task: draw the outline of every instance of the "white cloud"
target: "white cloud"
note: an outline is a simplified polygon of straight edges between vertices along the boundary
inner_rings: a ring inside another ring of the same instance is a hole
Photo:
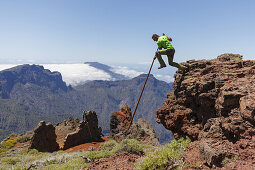
[[[155,78],[156,78],[163,81],[170,83],[170,82],[174,82],[174,78],[170,76],[166,75],[162,75],[154,74]]]
[[[49,69],[51,71],[57,71],[61,73],[62,75],[63,80],[69,85],[73,85],[74,86],[76,85],[85,83],[86,81],[99,80],[112,80],[111,76],[107,73],[103,71],[90,66],[87,64],[43,64],[43,65],[45,69]]]
[[[0,71],[10,68],[17,66],[19,64],[0,64]]]
[[[144,74],[144,72],[139,72],[134,70],[130,70],[128,67],[120,66],[112,66],[112,67],[111,71],[119,74],[127,76],[127,77],[132,78],[139,76],[140,74]]]
[[[79,84],[83,84],[88,81],[99,80],[115,80],[109,74],[99,69],[97,69],[93,67],[88,64],[38,64],[44,66],[45,69],[49,69],[51,71],[57,71],[61,73],[63,80],[64,81],[69,85],[75,86]],[[139,76],[140,74],[144,74],[144,72],[140,72],[127,68],[129,67],[119,66],[112,66],[111,72],[112,71],[119,74],[124,75],[129,78],[133,78]],[[173,78],[170,76],[166,75],[154,74],[154,75],[157,79],[162,80],[168,82],[172,82]],[[0,71],[6,69],[19,65],[17,64],[0,64]]]

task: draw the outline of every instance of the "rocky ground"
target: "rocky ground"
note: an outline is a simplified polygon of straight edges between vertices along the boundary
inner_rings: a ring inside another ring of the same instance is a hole
[[[124,153],[118,153],[115,155],[109,158],[98,159],[94,161],[89,169],[94,170],[129,170],[138,169],[133,165],[138,162],[140,158],[144,157],[142,155],[132,154],[131,154],[127,152],[122,152]]]
[[[241,55],[227,54],[223,54],[212,60],[191,60],[181,64],[185,66],[185,71],[179,71],[175,74],[174,91],[168,94],[163,106],[157,109],[157,122],[163,124],[165,127],[173,132],[175,138],[188,136],[193,142],[190,144],[185,156],[185,160],[191,165],[202,168],[243,169],[255,169],[255,90],[255,61],[243,61]]]
[[[86,121],[81,121],[76,118],[70,118],[61,122],[54,126],[50,123],[46,123],[45,121],[41,121],[33,131],[23,135],[13,135],[5,139],[0,145],[0,155],[1,153],[0,162],[4,166],[0,166],[0,169],[6,169],[22,167],[45,169],[50,169],[52,163],[53,169],[57,169],[58,165],[63,167],[68,165],[69,168],[75,167],[76,168],[83,167],[83,169],[135,169],[134,164],[138,162],[140,158],[144,157],[145,150],[140,147],[153,147],[151,146],[142,144],[143,143],[159,145],[159,143],[155,133],[150,124],[146,121],[142,119],[134,123],[130,131],[126,134],[127,128],[123,127],[124,120],[115,117],[117,122],[115,122],[119,129],[115,129],[117,133],[113,133],[110,135],[118,140],[119,144],[102,135],[100,126],[99,128],[96,113],[93,111],[89,111],[86,116]],[[126,111],[124,115],[130,115],[131,111],[128,106],[124,106],[120,111],[114,113],[113,118],[117,113]],[[101,145],[109,141],[112,144],[108,144],[111,149],[115,147],[115,151],[112,151],[107,147],[103,149]],[[134,141],[126,141],[126,144],[121,142],[126,138],[133,139],[139,139],[143,142]],[[10,142],[14,143],[4,152],[2,152],[1,147],[11,144]],[[73,159],[79,163],[73,163],[73,165],[69,162]],[[124,134],[128,136],[121,136]],[[92,160],[86,158],[88,157]]]

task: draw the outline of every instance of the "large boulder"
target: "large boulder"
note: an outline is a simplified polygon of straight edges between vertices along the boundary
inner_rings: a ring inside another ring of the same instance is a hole
[[[114,112],[111,116],[110,123],[110,137],[118,142],[122,141],[124,139],[138,139],[142,141],[144,143],[153,145],[157,146],[160,145],[158,139],[154,130],[149,122],[144,119],[138,119],[138,122],[133,122],[132,126],[129,128],[131,121],[132,116],[131,109],[126,105],[122,107],[120,111],[118,111]]]
[[[97,142],[102,141],[101,135],[102,136],[101,130],[102,131],[101,127],[98,126],[98,121],[97,116],[95,111],[88,111],[86,115],[86,121],[80,121],[77,128],[72,132],[66,135],[64,142],[63,147],[64,150],[84,143],[93,142]]]
[[[34,130],[34,133],[31,140],[30,149],[36,149],[41,152],[53,152],[59,150],[59,146],[56,140],[57,137],[55,133],[55,127],[50,123],[45,124],[47,123],[45,121],[41,121],[38,125]]]
[[[238,54],[222,54],[215,59],[209,60],[191,60],[181,64],[185,67],[185,70],[178,70],[175,75],[174,87],[174,91],[168,94],[166,99],[162,107],[158,108],[157,113],[157,122],[163,124],[165,127],[173,132],[175,138],[185,137],[187,136],[194,142],[198,143],[195,147],[199,147],[201,158],[206,161],[209,166],[223,166],[222,161],[224,160],[231,159],[236,156],[242,161],[247,163],[248,161],[255,162],[255,157],[249,155],[255,155],[255,146],[254,148],[255,133],[255,61],[247,60],[242,60],[242,56]],[[241,141],[246,141],[245,147]],[[240,149],[246,151],[240,153]],[[249,159],[242,159],[245,157]]]

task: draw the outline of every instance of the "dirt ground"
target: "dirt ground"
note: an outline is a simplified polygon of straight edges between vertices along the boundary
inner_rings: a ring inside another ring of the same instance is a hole
[[[132,154],[130,154],[126,152],[122,152],[124,153],[118,153],[113,156],[109,158],[106,158],[98,159],[91,163],[91,168],[90,166],[89,170],[126,170],[131,170],[136,169],[134,165],[135,163],[139,162],[139,160],[143,157],[138,155]]]
[[[87,151],[91,149],[99,149],[101,143],[103,143],[108,141],[111,140],[107,138],[103,136],[102,135],[102,139],[105,141],[101,142],[95,142],[82,144],[68,149],[64,151],[67,152],[75,152],[80,150]]]

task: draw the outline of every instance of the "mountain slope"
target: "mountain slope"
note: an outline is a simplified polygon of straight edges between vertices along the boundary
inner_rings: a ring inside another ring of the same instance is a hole
[[[124,104],[128,104],[133,109],[136,103],[146,77],[146,75],[141,75],[130,80],[114,81],[93,81],[73,88],[71,87],[67,87],[61,78],[60,74],[56,72],[51,72],[40,66],[32,65],[23,65],[0,72],[0,93],[2,96],[0,108],[0,130],[1,128],[0,136],[3,137],[12,132],[22,133],[35,127],[40,120],[51,121],[49,122],[55,123],[65,119],[71,116],[80,118],[82,117],[81,110],[94,110],[98,113],[99,123],[105,133],[109,131],[110,114],[120,109]],[[157,131],[161,141],[165,138],[169,139],[171,135],[167,132],[163,132],[164,128],[162,126],[155,123],[155,113],[156,109],[163,102],[166,93],[171,91],[171,86],[165,82],[157,80],[151,75],[149,79],[137,112],[135,118],[139,118],[143,117],[149,121]],[[17,75],[12,79],[8,76],[1,76],[6,74],[6,72],[11,75]],[[8,89],[7,83],[11,81],[12,88]],[[20,79],[16,77],[21,77]]]

